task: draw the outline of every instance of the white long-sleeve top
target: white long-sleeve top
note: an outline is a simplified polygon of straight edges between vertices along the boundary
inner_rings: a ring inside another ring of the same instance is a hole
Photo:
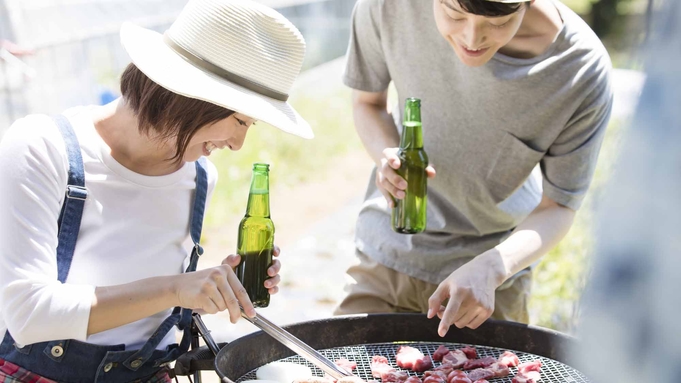
[[[87,328],[95,287],[122,284],[150,277],[180,274],[187,265],[192,245],[189,233],[196,172],[194,163],[187,163],[179,170],[166,176],[146,176],[130,171],[112,158],[109,148],[96,131],[88,107],[78,107],[65,112],[75,131],[81,147],[88,193],[75,252],[66,283],[58,282],[56,255],[57,241],[57,222],[67,186],[68,161],[64,142],[59,130],[48,116],[32,115],[19,120],[12,125],[0,142],[0,337],[7,328],[17,343],[23,345],[58,339],[73,339],[101,345],[125,344],[128,349],[138,348],[146,341],[171,311],[165,311],[144,319],[87,337]],[[208,199],[217,181],[217,170],[208,160]],[[157,348],[162,349],[175,340],[175,332],[171,331]]]

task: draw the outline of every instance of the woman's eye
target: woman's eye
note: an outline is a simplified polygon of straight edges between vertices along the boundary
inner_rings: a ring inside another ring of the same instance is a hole
[[[235,117],[235,118],[240,125],[245,126],[246,126],[246,123],[240,119]]]
[[[505,22],[505,23],[497,25],[498,24],[490,24],[495,28],[501,28],[505,27],[508,23],[509,22]]]

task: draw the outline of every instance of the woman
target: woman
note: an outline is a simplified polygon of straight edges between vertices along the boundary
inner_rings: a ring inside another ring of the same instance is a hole
[[[105,106],[72,108],[54,119],[36,115],[16,121],[0,143],[0,263],[0,330],[5,334],[0,350],[0,376],[6,381],[118,382],[139,381],[170,381],[165,366],[188,349],[191,310],[212,313],[228,310],[232,323],[240,319],[240,304],[249,317],[256,313],[231,268],[239,263],[239,256],[229,255],[220,266],[194,272],[201,247],[199,243],[204,206],[218,178],[214,166],[204,159],[216,149],[240,150],[250,126],[258,119],[298,136],[312,138],[310,127],[286,102],[288,92],[301,67],[305,48],[302,36],[290,22],[271,9],[250,1],[192,0],[164,35],[126,23],[121,30],[121,40],[132,61],[121,77],[121,98]],[[272,295],[278,291],[280,262],[276,259],[267,272],[272,278],[264,283]],[[178,345],[174,326],[185,332]]]

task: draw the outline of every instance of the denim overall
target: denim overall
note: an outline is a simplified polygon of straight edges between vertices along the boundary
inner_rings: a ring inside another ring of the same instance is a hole
[[[191,310],[176,307],[170,316],[164,320],[147,342],[138,350],[125,350],[125,345],[102,346],[73,340],[59,340],[32,344],[19,348],[7,330],[0,347],[0,358],[16,364],[34,373],[56,381],[72,383],[142,382],[154,375],[163,367],[187,351],[191,340]],[[57,255],[58,278],[63,284],[67,277],[74,252],[87,191],[84,184],[84,172],[79,143],[68,120],[63,116],[58,116],[54,119],[66,142],[69,164],[68,184],[66,190],[66,197],[60,214]],[[203,252],[199,242],[201,232],[207,189],[207,177],[204,165],[205,158],[201,158],[196,164],[196,187],[191,218],[190,234],[195,245],[192,251],[189,265],[185,272],[190,272],[196,269],[198,258]],[[157,346],[175,325],[184,333],[180,344],[171,344],[164,350],[156,350]]]

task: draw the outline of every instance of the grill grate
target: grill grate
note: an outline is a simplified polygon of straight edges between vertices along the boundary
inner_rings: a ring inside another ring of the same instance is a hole
[[[426,355],[432,355],[440,345],[444,345],[450,349],[461,348],[467,345],[458,343],[441,343],[391,342],[325,349],[318,351],[332,361],[342,358],[357,362],[357,369],[353,371],[353,374],[365,380],[373,379],[370,366],[371,357],[375,355],[385,356],[394,368],[401,370],[396,364],[395,357],[398,346],[403,345],[417,348]],[[562,383],[589,383],[588,379],[581,373],[575,369],[552,359],[513,350],[509,350],[517,355],[521,363],[537,360],[542,361],[541,376],[543,382]],[[315,376],[324,376],[324,372],[298,355],[279,360],[283,362],[290,362],[308,366]],[[491,356],[496,358],[507,349],[483,346],[469,345],[476,348],[479,358]],[[491,379],[489,383],[511,383],[512,377],[517,373],[517,368],[510,367],[511,373],[508,377]],[[249,380],[256,379],[256,369],[237,379],[237,383]],[[412,375],[422,376],[422,375],[409,370],[403,370]],[[438,366],[441,362],[434,362],[434,366]]]

